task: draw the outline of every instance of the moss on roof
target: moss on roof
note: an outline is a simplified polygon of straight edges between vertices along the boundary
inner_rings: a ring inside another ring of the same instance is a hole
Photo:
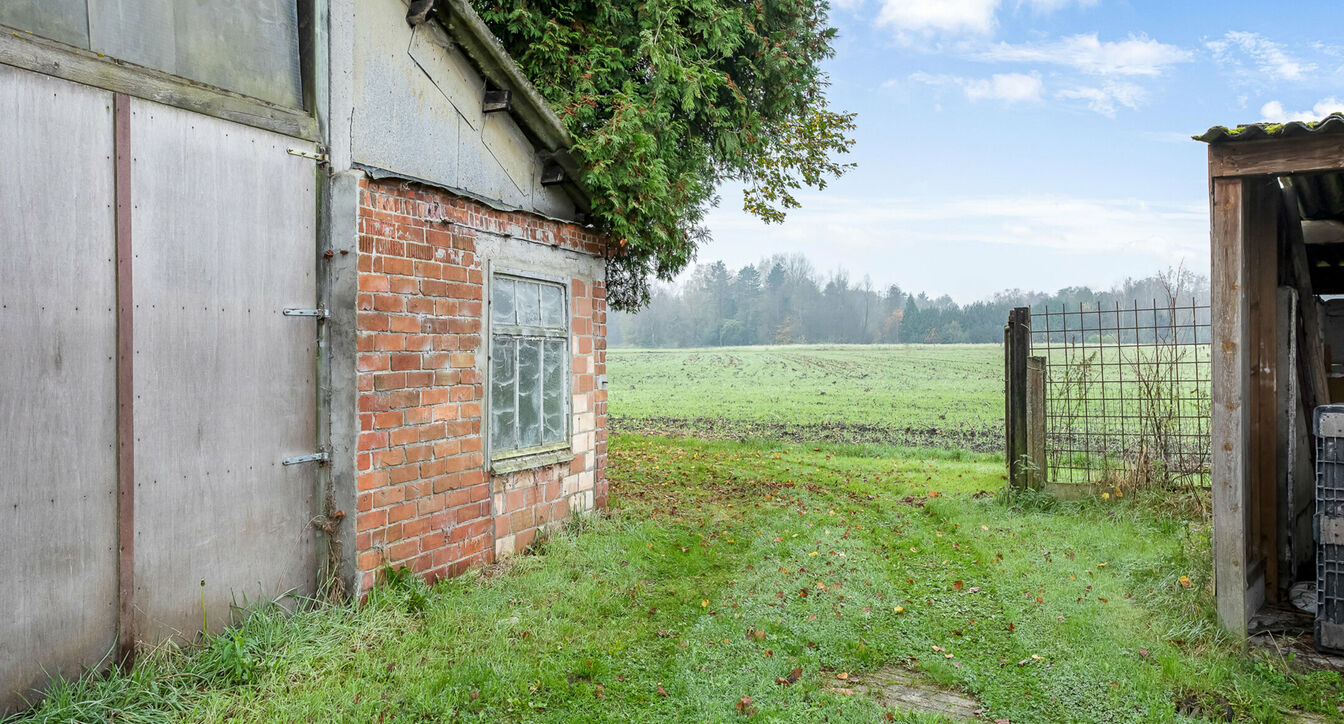
[[[1218,143],[1293,137],[1305,135],[1344,133],[1344,114],[1333,113],[1319,121],[1295,121],[1284,123],[1262,123],[1239,125],[1231,128],[1224,126],[1213,126],[1202,134],[1192,138],[1208,143]]]

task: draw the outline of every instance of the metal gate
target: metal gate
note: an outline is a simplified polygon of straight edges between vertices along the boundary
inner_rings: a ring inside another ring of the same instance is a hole
[[[1122,489],[1139,486],[1208,486],[1210,454],[1210,310],[1208,304],[1176,300],[1049,307],[1022,313],[1014,323],[1027,325],[1019,335],[1026,347],[1025,355],[1044,369],[1040,410],[1033,409],[1024,427],[1041,429],[1044,460],[1034,463],[1042,468],[1044,482]],[[1022,413],[1036,405],[1021,405]],[[1014,413],[1010,398],[1009,417]]]

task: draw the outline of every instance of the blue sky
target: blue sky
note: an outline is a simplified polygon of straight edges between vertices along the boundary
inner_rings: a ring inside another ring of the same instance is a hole
[[[1321,116],[1344,107],[1344,4],[1331,1],[1282,3],[1092,0],[833,0],[832,23],[840,30],[836,56],[828,65],[834,107],[858,113],[853,172],[819,192],[807,191],[784,225],[766,225],[741,212],[741,190],[728,186],[707,221],[715,239],[700,249],[699,261],[721,259],[736,268],[771,253],[805,253],[823,272],[843,267],[854,278],[969,301],[1008,287],[1051,291],[1076,284],[1103,286],[1178,264],[1208,274],[1206,146],[1189,138],[1212,125]]]

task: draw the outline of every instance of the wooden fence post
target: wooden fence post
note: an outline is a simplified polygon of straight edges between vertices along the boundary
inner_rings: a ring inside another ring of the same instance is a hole
[[[1047,480],[1045,388],[1046,376],[1046,358],[1039,356],[1032,356],[1027,359],[1026,398],[1026,458],[1028,462],[1026,473],[1026,485],[1034,489],[1043,489]]]
[[[1005,387],[1006,399],[1005,414],[1007,450],[1006,455],[1010,487],[1021,488],[1027,485],[1026,471],[1029,466],[1025,464],[1028,455],[1027,432],[1027,360],[1030,350],[1030,310],[1026,307],[1018,307],[1010,311],[1008,324],[1005,329]]]

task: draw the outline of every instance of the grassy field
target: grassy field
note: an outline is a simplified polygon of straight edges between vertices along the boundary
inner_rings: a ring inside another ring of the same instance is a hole
[[[531,555],[427,589],[406,579],[377,591],[363,607],[318,608],[290,616],[266,611],[191,653],[163,651],[143,657],[132,672],[68,685],[21,721],[551,722],[664,721],[929,722],[933,719],[883,707],[853,687],[882,667],[902,667],[979,699],[985,722],[1163,722],[1212,718],[1278,722],[1297,709],[1338,716],[1341,677],[1333,673],[1296,674],[1284,658],[1258,650],[1248,654],[1219,635],[1212,614],[1207,527],[1171,498],[1058,503],[1039,498],[1003,499],[1002,460],[960,453],[925,453],[856,446],[621,437],[612,440],[612,509],[559,533]]]
[[[931,446],[987,451],[1002,449],[1003,353],[998,345],[836,345],[697,349],[690,350],[614,348],[608,351],[609,409],[614,430],[707,435],[729,438],[763,438]]]

